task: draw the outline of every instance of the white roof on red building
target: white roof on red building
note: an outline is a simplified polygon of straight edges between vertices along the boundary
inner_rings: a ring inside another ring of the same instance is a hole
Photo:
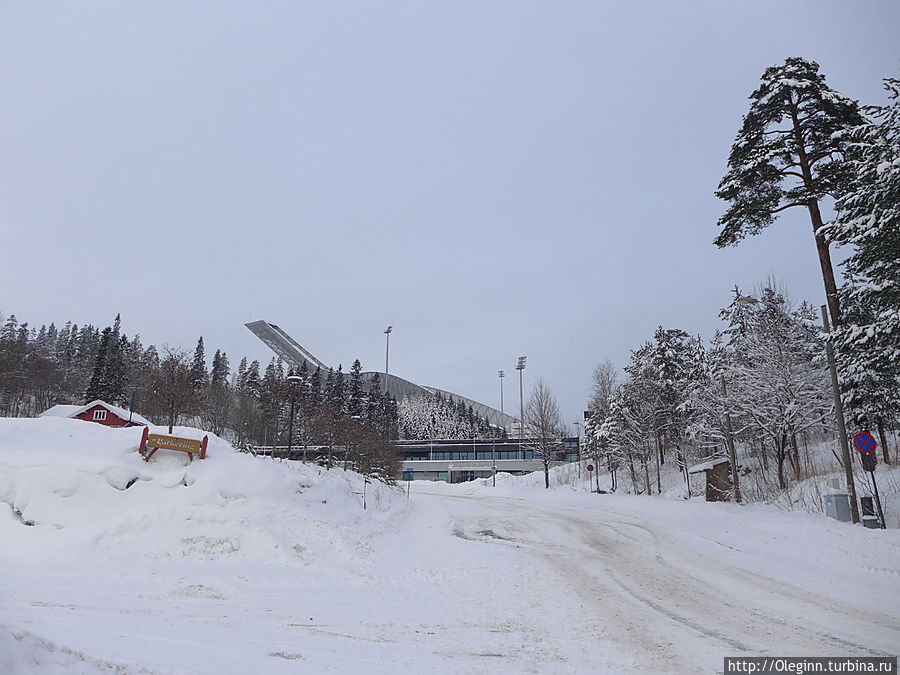
[[[39,417],[61,417],[74,418],[86,411],[97,406],[101,406],[113,414],[124,420],[130,420],[134,423],[149,426],[153,423],[137,413],[112,405],[101,400],[95,400],[83,406],[74,405],[58,404],[39,414]]]

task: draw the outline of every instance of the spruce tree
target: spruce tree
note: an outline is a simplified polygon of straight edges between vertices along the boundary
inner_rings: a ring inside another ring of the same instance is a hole
[[[333,398],[334,382],[334,370],[330,366],[324,382],[324,386],[322,394],[322,400],[326,403],[331,403]]]
[[[342,372],[342,366],[340,363],[337,370],[333,375],[333,379],[329,398],[329,402],[336,411],[343,411],[345,404],[345,390],[344,375]]]
[[[107,386],[103,398],[108,402],[114,404],[125,404],[127,400],[128,374],[127,353],[129,344],[127,338],[124,334],[117,337],[114,331],[110,344],[110,349],[106,361],[106,380]]]
[[[837,203],[838,214],[834,225],[829,228],[829,235],[840,244],[853,246],[853,252],[843,264],[850,282],[841,290],[848,308],[848,321],[832,335],[839,352],[839,361],[848,401],[859,425],[877,427],[884,447],[884,460],[888,458],[883,426],[900,412],[900,259],[900,79],[887,79],[884,84],[890,98],[887,106],[868,108],[874,120],[845,133],[842,140],[852,144],[856,152],[852,164],[856,177],[847,193]]]
[[[353,418],[359,417],[362,413],[363,403],[363,390],[361,372],[361,363],[357,358],[353,364],[350,371],[349,392],[347,406],[348,415]]]
[[[321,367],[317,366],[309,381],[309,402],[311,414],[314,414],[318,409],[322,401],[321,378]]]
[[[204,390],[206,386],[208,378],[208,374],[206,369],[204,341],[202,336],[200,336],[197,343],[195,350],[191,367],[191,381],[195,391],[199,392]]]
[[[95,400],[102,399],[107,389],[108,384],[106,380],[106,360],[112,338],[112,329],[108,327],[103,330],[102,335],[94,364],[93,372],[85,393],[85,404]]]
[[[820,210],[820,201],[828,197],[839,198],[847,187],[850,169],[845,161],[850,144],[840,133],[864,122],[857,103],[828,87],[817,63],[794,57],[787,59],[783,65],[768,68],[762,77],[760,87],[750,95],[751,104],[730,153],[727,171],[715,194],[730,205],[718,223],[722,230],[714,242],[719,248],[737,244],[748,235],[755,235],[771,224],[780,212],[795,206],[808,209],[818,253],[830,313],[835,327],[841,324],[839,303],[828,243]]]
[[[210,384],[214,387],[225,388],[227,384],[229,375],[229,362],[226,354],[217,349],[212,362],[212,368],[210,378]]]

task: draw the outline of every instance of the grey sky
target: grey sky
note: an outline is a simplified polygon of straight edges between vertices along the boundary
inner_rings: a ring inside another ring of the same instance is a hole
[[[252,318],[276,322],[325,362],[347,366],[358,356],[367,370],[384,368],[384,327],[392,323],[390,371],[414,381],[448,389],[499,407],[498,368],[507,370],[506,409],[517,407],[516,357],[526,353],[525,389],[543,375],[571,423],[583,408],[594,364],[608,357],[619,365],[660,324],[710,336],[734,283],[747,288],[772,273],[787,284],[794,297],[822,302],[823,292],[808,218],[791,212],[766,233],[724,252],[711,245],[723,206],[713,195],[742,115],[765,67],[796,55],[818,61],[831,86],[866,103],[884,102],[880,79],[898,75],[900,4],[893,2],[581,2],[144,2],[0,2],[0,311],[37,324],[68,320],[105,326],[121,311],[125,331],[151,343],[192,347],[202,333],[210,358],[215,348],[267,363],[272,353],[242,326]]]

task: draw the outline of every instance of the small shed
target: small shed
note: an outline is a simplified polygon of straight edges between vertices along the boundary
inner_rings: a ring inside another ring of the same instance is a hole
[[[106,426],[121,427],[140,426],[150,426],[151,422],[136,413],[107,403],[101,400],[96,400],[82,406],[60,404],[52,407],[40,414],[39,417],[63,417],[98,423]]]
[[[732,492],[732,483],[730,469],[730,462],[727,458],[711,459],[704,463],[693,466],[689,470],[689,474],[706,473],[706,501],[712,502],[725,501],[730,501]]]

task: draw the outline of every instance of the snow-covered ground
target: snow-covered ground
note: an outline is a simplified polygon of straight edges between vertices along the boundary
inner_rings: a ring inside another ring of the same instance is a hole
[[[68,419],[0,420],[0,673],[123,673],[433,672],[440,673],[715,672],[726,655],[895,655],[900,637],[900,530],[871,531],[812,515],[762,505],[740,506],[669,499],[592,494],[565,486],[547,492],[526,478],[455,485],[413,482],[409,500],[404,489],[368,483],[363,511],[363,479],[354,473],[250,457],[211,437],[209,459],[188,464],[186,455],[161,451],[147,464],[136,453],[141,429],[112,429]],[[200,438],[203,432],[179,428],[177,434]]]

